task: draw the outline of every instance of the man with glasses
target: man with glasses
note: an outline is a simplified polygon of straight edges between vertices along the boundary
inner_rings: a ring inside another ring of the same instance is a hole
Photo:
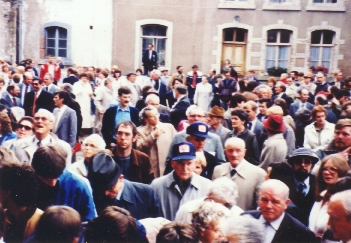
[[[301,213],[299,220],[307,226],[310,212],[315,201],[316,181],[315,176],[311,174],[311,172],[314,166],[319,160],[317,156],[311,149],[302,147],[295,150],[289,158],[288,163],[292,166],[293,172],[293,177],[288,184],[290,192],[289,197],[292,201],[299,209]]]
[[[72,151],[70,145],[66,142],[58,138],[55,134],[50,132],[53,127],[54,121],[55,123],[55,118],[53,114],[47,110],[41,109],[34,115],[34,135],[28,137],[24,139],[20,139],[14,146],[14,152],[20,163],[27,163],[31,164],[32,159],[35,152],[40,146],[52,144],[57,146],[61,148],[65,153],[66,162],[66,166],[71,164]]]
[[[19,121],[17,125],[17,127],[15,131],[17,135],[17,138],[6,141],[2,144],[2,146],[11,150],[15,149],[14,148],[14,145],[17,140],[28,137],[33,135],[34,129],[34,120],[32,117],[24,116]]]
[[[23,108],[24,108],[26,117],[27,116],[34,116],[36,112],[40,109],[45,109],[51,112],[53,111],[54,107],[53,95],[50,93],[43,90],[42,89],[42,85],[43,81],[42,80],[34,77],[32,83],[33,91],[27,93]]]

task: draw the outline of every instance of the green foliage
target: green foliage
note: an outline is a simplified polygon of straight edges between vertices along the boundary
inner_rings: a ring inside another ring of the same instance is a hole
[[[277,67],[271,67],[267,69],[267,71],[270,76],[274,76],[278,77],[281,76],[282,73],[288,73],[288,69],[287,68]]]

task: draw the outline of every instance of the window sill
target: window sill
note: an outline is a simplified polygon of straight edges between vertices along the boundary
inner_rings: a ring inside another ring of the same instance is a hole
[[[236,2],[221,2],[218,4],[218,8],[221,9],[256,9],[256,7],[254,3],[250,3],[244,2],[240,3]]]
[[[263,10],[271,10],[288,11],[298,11],[302,10],[302,9],[301,5],[295,5],[290,3],[288,4],[274,4],[264,3],[262,7]]]
[[[346,7],[342,5],[336,5],[335,7],[335,4],[313,4],[315,5],[310,5],[306,6],[306,10],[309,11],[321,11],[338,12],[344,12],[346,11]]]

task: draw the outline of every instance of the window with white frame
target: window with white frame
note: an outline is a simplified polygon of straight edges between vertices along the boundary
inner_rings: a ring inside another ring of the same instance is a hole
[[[162,66],[166,65],[165,64],[165,59],[167,35],[167,27],[162,25],[145,25],[143,26],[142,27],[142,36],[141,34],[142,42],[142,51],[146,50],[149,44],[151,44],[154,46],[154,50],[157,52],[158,56],[158,64]]]
[[[345,2],[345,0],[308,0],[308,5],[307,3],[306,10],[309,11],[333,11],[342,12],[346,11]]]
[[[300,10],[302,9],[300,0],[264,0],[264,2],[262,8],[264,10],[283,10],[287,11],[288,10],[295,11]]]
[[[269,2],[274,3],[289,3],[293,1],[291,0],[269,0]]]
[[[266,62],[266,68],[275,67],[277,67],[288,68],[291,45],[291,39],[292,31],[283,29],[273,29],[267,31]]]
[[[313,3],[337,3],[337,0],[313,0]]]
[[[332,52],[334,44],[335,32],[330,30],[316,30],[311,33],[311,38],[310,59],[310,66],[323,66],[329,69],[330,69],[331,65],[331,62]]]
[[[219,0],[218,8],[225,8],[242,9],[254,9],[256,8],[255,4],[255,0]]]
[[[55,26],[45,27],[46,41],[46,55],[52,55],[58,57],[67,58],[67,29],[61,27]]]

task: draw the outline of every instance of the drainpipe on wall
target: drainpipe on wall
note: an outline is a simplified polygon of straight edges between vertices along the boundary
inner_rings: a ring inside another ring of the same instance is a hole
[[[16,7],[16,61],[17,65],[21,60],[22,62],[22,20],[21,22],[22,14],[22,0],[17,0]]]

